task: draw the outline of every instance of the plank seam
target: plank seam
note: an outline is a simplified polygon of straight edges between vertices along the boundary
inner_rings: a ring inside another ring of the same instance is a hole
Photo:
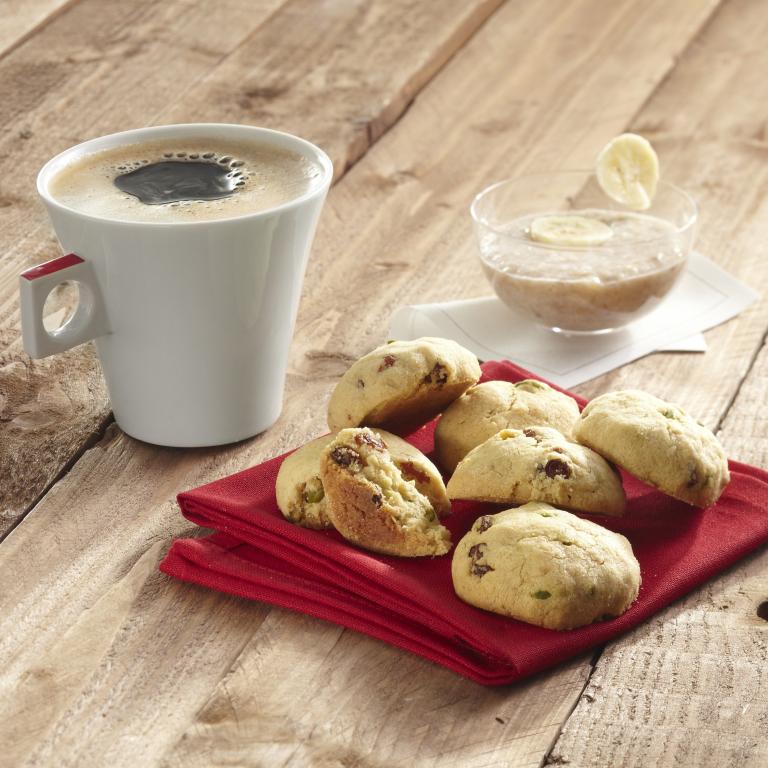
[[[680,61],[684,59],[689,51],[716,21],[723,11],[728,0],[720,0],[712,9],[710,13],[692,35],[684,47],[673,60],[667,71],[628,121],[628,126],[632,126],[643,112],[652,100],[661,90],[673,75]],[[609,643],[599,649],[591,661],[591,667],[584,686],[577,697],[554,738],[551,746],[544,757],[541,766],[554,765],[559,763],[549,760],[560,739],[562,733],[576,710],[604,652],[613,643]],[[739,382],[716,425],[715,432],[719,431],[725,418],[730,410],[758,356],[768,338],[767,328],[761,343],[756,346],[756,350],[752,356],[746,372]]]
[[[403,104],[395,118],[379,132],[374,130],[377,117],[373,117],[365,123],[366,147],[358,154],[354,153],[349,156],[332,184],[334,186],[359,162],[363,160],[369,151],[396,126],[408,112],[419,95],[465,46],[475,35],[479,33],[503,5],[502,0],[487,0],[484,6],[489,6],[493,9],[473,28],[471,16],[446,39],[444,45],[436,51],[436,60],[424,64],[422,71],[426,76],[423,81],[417,78],[415,90]],[[0,538],[0,545],[8,536],[44,498],[52,487],[66,476],[85,452],[101,440],[108,426],[114,419],[111,412],[99,428],[78,448],[61,468],[52,481],[43,488],[40,493],[24,510]],[[179,95],[178,100],[183,100],[185,94],[195,87],[251,38],[289,3],[284,3],[277,7],[261,21],[236,49],[220,57],[204,76],[198,79]],[[152,125],[156,119],[168,109],[168,105],[161,110],[146,125]],[[62,7],[62,11],[82,0],[72,0],[69,4]],[[386,113],[388,104],[381,108],[379,116]],[[446,50],[451,51],[444,56]]]
[[[82,0],[69,0],[53,11],[30,29],[25,32],[16,40],[3,50],[0,54],[0,61],[18,48],[64,13],[68,11]]]
[[[280,12],[284,11],[285,7],[291,4],[289,0],[278,5],[260,21],[246,37],[241,40],[237,47],[222,55],[213,63],[206,73],[190,84],[181,93],[177,94],[177,98],[172,102],[163,106],[163,108],[152,117],[145,125],[148,126],[154,125],[157,118],[177,104],[182,102],[187,94],[194,89],[224,62],[239,52],[258,33]]]
[[[768,326],[762,336],[760,342],[756,347],[742,376],[740,377],[739,382],[732,395],[729,399],[725,407],[722,415],[718,421],[714,430],[717,435],[722,429],[724,423],[749,376],[756,363],[757,359],[768,343]]]
[[[603,645],[596,649],[590,660],[590,668],[583,685],[564,718],[552,738],[549,746],[544,754],[540,763],[540,768],[545,768],[550,765],[557,765],[561,763],[558,759],[550,760],[553,751],[557,744],[564,729],[582,698],[589,684],[596,669],[598,663],[604,651],[607,646]]]
[[[685,57],[692,46],[694,46],[700,37],[705,34],[721,13],[728,0],[720,0],[713,7],[709,15],[694,32],[685,46],[672,61],[666,72],[632,116],[628,122],[628,127],[631,128],[637,119],[643,112],[654,97],[666,84],[676,70],[679,62]]]
[[[99,426],[77,449],[62,466],[56,475],[44,486],[40,492],[26,507],[6,531],[0,534],[0,545],[4,542],[8,537],[26,518],[43,498],[47,495],[51,488],[63,479],[85,453],[99,443],[103,438],[108,428],[115,420],[111,411],[104,418]]]

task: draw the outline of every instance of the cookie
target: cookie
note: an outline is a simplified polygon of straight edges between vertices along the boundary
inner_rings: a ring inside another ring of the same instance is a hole
[[[712,505],[719,497],[730,479],[726,454],[713,433],[675,405],[638,390],[608,392],[592,400],[584,410],[575,428],[576,439],[615,463],[646,483],[675,498],[692,505],[703,508]]]
[[[320,458],[324,449],[334,439],[334,435],[325,435],[302,446],[285,459],[281,465],[276,482],[276,496],[278,506],[286,519],[301,526],[316,529],[333,528],[327,514],[325,493],[320,474]],[[416,448],[397,436],[381,430],[376,430],[377,435],[386,442],[392,459],[406,479],[414,482],[417,489],[430,500],[439,517],[450,513],[450,504],[442,478],[434,464]]]
[[[325,492],[320,476],[320,457],[322,452],[333,439],[333,435],[325,435],[304,445],[285,458],[280,467],[275,486],[277,504],[285,519],[301,526],[319,530],[333,527],[327,515]]]
[[[553,389],[545,383],[534,380],[525,380],[514,384],[503,381],[489,381],[471,388],[445,411],[439,420],[435,434],[435,447],[439,465],[448,472],[453,472],[459,462],[474,448],[501,430],[509,428],[522,428],[538,425],[553,427],[567,437],[571,437],[573,427],[579,416],[578,405],[574,399]]]
[[[458,465],[448,484],[448,494],[451,499],[464,499],[507,504],[523,504],[530,501],[541,501],[571,510],[608,515],[621,515],[624,511],[626,500],[619,473],[603,458],[592,450],[568,440],[556,430],[541,425],[520,430],[514,429],[502,430],[472,450]]]
[[[574,628],[621,615],[636,600],[641,580],[639,564],[627,539],[596,524],[544,503],[532,502],[518,508],[480,517],[457,545],[452,560],[452,578],[455,591],[462,600],[474,606],[546,628],[561,630]]]
[[[479,380],[481,373],[478,361],[474,355],[456,343],[447,339],[426,337],[410,341],[394,341],[377,348],[354,363],[341,378],[331,396],[328,409],[328,424],[332,431],[363,425],[380,426],[424,423],[432,418]]]
[[[446,554],[451,546],[449,531],[439,523],[436,507],[427,496],[419,491],[414,481],[406,478],[393,460],[386,442],[368,427],[343,429],[321,453],[320,474],[327,500],[326,511],[335,528],[348,540],[366,549],[385,554],[407,557]]]

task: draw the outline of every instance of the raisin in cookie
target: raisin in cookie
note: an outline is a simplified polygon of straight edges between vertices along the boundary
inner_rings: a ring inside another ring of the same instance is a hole
[[[590,449],[568,440],[559,432],[548,427],[536,426],[521,430],[511,429],[503,430],[475,448],[459,463],[448,484],[448,494],[451,499],[467,499],[494,503],[521,504],[531,501],[542,501],[572,510],[599,514],[622,515],[625,507],[625,496],[619,474],[606,460]]]
[[[393,460],[385,441],[369,428],[350,428],[342,430],[324,450],[320,460],[320,475],[326,494],[328,517],[339,532],[348,540],[366,549],[386,554],[409,557],[446,554],[451,546],[449,531],[439,523],[435,506],[427,496],[419,491],[414,481],[406,478]]]
[[[323,451],[334,439],[334,435],[326,435],[310,442],[295,451],[282,462],[276,481],[276,496],[279,509],[289,521],[308,528],[321,529],[334,527],[327,515],[325,493],[320,474],[320,458]],[[450,505],[442,478],[436,467],[416,448],[401,438],[382,430],[376,430],[376,434],[386,443],[392,459],[406,480],[412,480],[418,490],[430,500],[439,517],[450,513]]]
[[[627,539],[596,524],[544,503],[532,502],[518,508],[480,517],[457,545],[452,560],[453,587],[461,599],[474,606],[546,628],[561,630],[570,629],[622,614],[636,599],[641,581],[639,564]]]
[[[481,373],[478,361],[474,355],[456,343],[446,339],[425,337],[411,341],[393,341],[374,350],[355,362],[342,377],[331,396],[328,411],[328,422],[332,431],[362,425],[377,426],[407,424],[428,421],[480,379]]]
[[[576,438],[640,479],[667,494],[689,504],[704,508],[716,502],[730,479],[726,454],[713,433],[684,412],[681,408],[637,389],[611,392],[593,399],[584,410],[576,428]]]
[[[439,465],[446,471],[453,472],[457,464],[474,448],[501,430],[508,428],[523,428],[537,425],[550,426],[569,438],[579,415],[578,405],[574,399],[553,389],[545,383],[534,380],[525,380],[515,383],[500,381],[489,381],[471,388],[445,411],[439,420],[435,434],[435,446]]]

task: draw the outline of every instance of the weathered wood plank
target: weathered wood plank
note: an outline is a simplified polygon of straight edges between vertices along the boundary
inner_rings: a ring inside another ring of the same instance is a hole
[[[604,652],[581,699],[549,757],[550,763],[583,766],[695,765],[704,768],[762,766],[768,763],[768,693],[768,624],[756,614],[758,606],[768,598],[768,553],[764,549],[670,608]],[[765,116],[755,104],[768,98],[768,89],[757,73],[768,69],[768,53],[764,44],[768,20],[755,3],[739,0],[726,5],[638,118],[637,128],[656,131],[662,145],[675,141],[674,169],[695,183],[702,197],[707,247],[735,272],[765,292],[768,286],[763,244],[768,230]],[[670,356],[657,356],[618,373],[610,383],[644,382],[647,376],[682,401],[704,405],[708,396],[716,403],[700,410],[714,426],[723,417],[722,402],[728,395],[737,395],[722,423],[720,437],[733,459],[768,467],[768,348],[764,343],[765,301],[743,318],[707,335],[711,347],[704,359],[685,359],[673,367]],[[736,394],[731,383],[742,377],[750,364],[756,340],[763,347]],[[685,99],[685,111],[673,109]]]
[[[7,54],[41,29],[69,6],[79,0],[0,0],[0,58]]]
[[[583,658],[564,665],[556,675],[540,676],[511,688],[487,689],[349,631],[337,636],[324,623],[274,610],[245,648],[231,672],[222,680],[178,745],[161,763],[165,768],[237,764],[247,752],[255,765],[268,766],[430,766],[538,766],[552,735],[566,718],[573,700],[584,685],[590,664]],[[297,668],[300,672],[303,690],[312,691],[311,706],[306,698],[297,699]],[[263,696],[263,684],[270,688],[268,700]]]
[[[12,661],[0,677],[0,693],[40,676],[37,659],[54,660],[57,638],[79,624],[87,635],[84,612],[131,570],[152,543],[189,531],[172,502],[176,491],[234,471],[297,444],[323,430],[323,404],[334,381],[350,359],[384,338],[389,312],[402,301],[484,289],[474,250],[466,207],[474,192],[489,180],[545,158],[562,163],[585,142],[577,126],[590,126],[596,147],[625,126],[713,10],[717,3],[671,4],[657,0],[646,5],[588,1],[548,3],[544,27],[541,3],[512,2],[503,7],[417,97],[411,109],[332,190],[310,266],[295,344],[285,412],[276,427],[256,440],[218,451],[171,451],[142,446],[110,427],[107,438],[86,454],[3,543],[0,579],[12,586],[0,599],[0,651]],[[332,764],[340,752],[348,765],[538,765],[583,686],[589,663],[582,659],[519,687],[486,690],[407,654],[333,626],[274,610],[262,621],[261,606],[223,599],[201,600],[202,591],[152,577],[125,611],[118,642],[71,678],[67,706],[62,698],[40,719],[34,739],[15,747],[18,758],[56,754],[60,764],[88,765],[94,755],[108,754],[112,765],[128,764],[137,732],[148,764],[163,754],[165,764],[198,763],[211,754],[221,762]],[[33,689],[22,698],[30,708],[45,689]],[[173,626],[188,625],[183,644],[174,639]],[[150,698],[140,681],[149,677],[156,689]],[[162,722],[162,734],[148,727],[153,718]],[[5,719],[0,695],[0,734]],[[386,687],[379,702],[370,694]],[[620,100],[605,98],[620,89]]]
[[[756,612],[768,598],[768,551],[762,550],[668,609],[603,653],[575,710],[552,751],[547,764],[599,767],[621,765],[628,768],[682,764],[711,768],[764,766],[768,761],[768,741],[765,723],[768,719],[768,622]],[[762,406],[768,401],[768,345],[763,345],[718,433],[732,458],[768,468],[768,415]]]
[[[349,3],[319,5],[302,1],[288,3],[279,14],[274,14],[259,32],[181,99],[160,114],[155,122],[183,122],[193,118],[203,122],[242,122],[275,127],[307,137],[323,147],[333,160],[336,180],[398,119],[418,92],[504,0],[486,0],[414,3],[403,0],[393,3],[374,3],[359,0]]]
[[[669,79],[630,126],[651,139],[660,151],[663,175],[688,189],[700,204],[700,225],[697,248],[729,271],[763,293],[768,293],[768,264],[765,258],[765,237],[768,230],[768,208],[765,193],[768,188],[768,148],[764,104],[768,96],[768,85],[760,74],[768,63],[762,37],[768,28],[768,19],[756,3],[734,0],[726,4]],[[768,322],[768,302],[761,301],[735,320],[706,333],[709,349],[705,355],[657,354],[596,379],[579,389],[587,397],[607,389],[638,385],[665,397],[682,399],[688,409],[712,428],[717,426],[759,348]]]
[[[37,168],[53,153],[83,138],[148,123],[180,121],[237,121],[293,130],[325,146],[341,174],[398,116],[416,92],[492,11],[500,0],[440,3],[412,3],[407,0],[372,5],[364,0],[341,4],[320,4],[305,0],[292,0],[275,13],[282,0],[231,0],[216,5],[215,15],[208,3],[103,3],[85,0],[0,64],[0,89],[4,84],[14,97],[0,100],[0,122],[9,127],[0,140],[0,204],[7,213],[0,235],[0,347],[0,457],[0,520],[0,535],[9,529],[110,418],[107,394],[91,345],[42,361],[30,361],[21,350],[18,322],[17,274],[27,266],[56,256],[58,249],[31,183]]]
[[[102,454],[115,440],[123,441],[113,424],[102,443],[80,459],[82,487],[91,489],[85,504],[57,486],[50,492],[65,505],[70,524],[57,531],[55,524],[45,526],[37,546],[50,552],[70,552],[69,561],[56,571],[41,575],[21,599],[4,602],[0,640],[2,710],[0,766],[45,765],[56,766],[155,765],[158,751],[174,742],[207,695],[269,612],[268,607],[169,583],[156,569],[170,531],[172,502],[156,503],[173,491],[131,487],[135,472],[153,471],[177,462],[176,452],[160,454],[145,445],[141,451],[113,450],[107,467]],[[115,541],[107,541],[93,523],[114,501],[104,499],[98,490],[107,471],[115,484],[152,511],[149,515],[116,512]],[[38,650],[30,655],[10,639],[13,625]],[[52,613],[68,613],[68,619],[57,625],[50,623]],[[147,543],[139,550],[134,546],[137,534]],[[201,456],[188,456],[190,463],[205,462]],[[105,590],[101,574],[109,573],[109,586]],[[82,708],[83,696],[89,701],[87,714]],[[144,714],[135,719],[136,704]]]
[[[31,361],[22,351],[18,315],[18,274],[27,267],[54,257],[60,252],[34,188],[35,172],[51,155],[87,137],[147,123],[242,43],[281,4],[282,0],[226,0],[216,6],[225,24],[212,25],[210,4],[172,0],[159,6],[150,0],[128,3],[85,0],[69,8],[0,63],[0,122],[5,127],[0,139],[0,251],[5,256],[0,263],[0,537],[9,530],[50,484],[103,429],[110,417],[105,387],[92,344],[42,361]],[[66,301],[59,301],[51,309],[66,308]]]
[[[600,658],[590,681],[545,764],[595,768],[689,765],[699,768],[757,768],[768,763],[766,672],[768,665],[768,624],[756,615],[756,608],[768,595],[768,555],[764,552],[748,558],[726,574],[666,610],[627,637],[609,647]]]
[[[620,641],[609,646],[601,656],[577,706],[549,756],[547,764],[594,767],[622,765],[626,768],[685,764],[709,768],[756,768],[768,764],[768,741],[765,723],[768,719],[768,623],[756,611],[768,598],[768,552],[764,549],[669,608]],[[720,437],[733,459],[768,467],[768,418],[761,407],[768,395],[768,347],[763,347],[725,420]]]

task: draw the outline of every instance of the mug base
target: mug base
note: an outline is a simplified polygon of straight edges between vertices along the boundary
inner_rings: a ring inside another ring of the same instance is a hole
[[[235,444],[252,438],[261,434],[274,425],[280,415],[280,410],[274,417],[243,431],[212,434],[208,435],[198,434],[191,434],[183,436],[176,436],[165,433],[154,433],[134,429],[121,423],[120,419],[115,416],[115,422],[122,432],[133,439],[154,446],[172,448],[191,449],[208,448]]]

